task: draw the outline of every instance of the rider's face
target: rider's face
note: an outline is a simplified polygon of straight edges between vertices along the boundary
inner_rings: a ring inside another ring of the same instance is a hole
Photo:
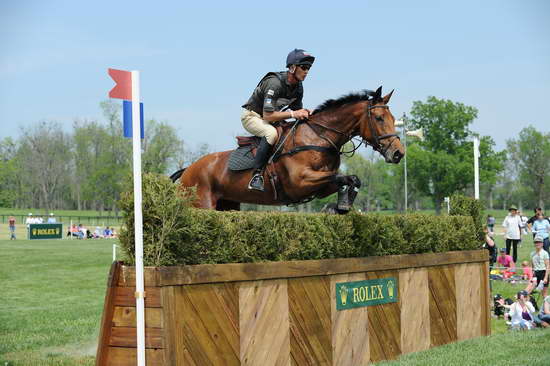
[[[297,65],[295,71],[295,76],[298,81],[303,81],[307,77],[309,70],[310,66],[308,65]]]

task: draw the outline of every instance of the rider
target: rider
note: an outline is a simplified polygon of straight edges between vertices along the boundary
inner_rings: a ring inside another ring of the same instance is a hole
[[[304,109],[302,104],[303,92],[302,81],[306,78],[315,58],[303,49],[294,49],[288,54],[286,62],[287,72],[269,72],[262,78],[249,99],[242,107],[241,121],[246,131],[262,138],[256,152],[253,175],[247,188],[262,191],[264,190],[263,167],[267,161],[272,146],[277,140],[277,130],[271,124],[277,121],[293,118],[301,120],[309,117],[311,111]]]

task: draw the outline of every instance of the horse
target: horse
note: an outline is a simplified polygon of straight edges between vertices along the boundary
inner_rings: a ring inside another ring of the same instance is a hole
[[[357,176],[346,176],[338,172],[342,147],[354,137],[361,137],[363,142],[381,154],[387,163],[398,164],[405,152],[398,135],[395,131],[394,118],[389,109],[388,103],[394,91],[382,97],[382,86],[374,92],[365,91],[346,95],[338,99],[329,99],[312,112],[309,118],[291,123],[281,123],[277,128],[279,135],[278,142],[273,149],[274,153],[271,157],[264,171],[265,191],[248,190],[247,184],[251,176],[250,170],[234,171],[227,168],[231,151],[216,152],[206,155],[186,168],[177,171],[171,177],[174,182],[179,178],[181,187],[196,187],[196,196],[195,207],[220,210],[240,210],[240,203],[247,203],[267,205],[285,205],[304,202],[314,198],[322,198],[338,192],[338,204],[339,214],[349,211],[361,184]]]

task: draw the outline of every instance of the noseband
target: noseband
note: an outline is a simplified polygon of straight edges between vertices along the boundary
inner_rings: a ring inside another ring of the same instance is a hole
[[[367,108],[367,121],[371,134],[373,138],[373,142],[372,143],[363,138],[363,140],[366,144],[370,145],[374,150],[380,152],[384,156],[393,143],[393,140],[386,148],[379,142],[382,140],[393,137],[397,137],[397,140],[401,138],[396,134],[391,134],[377,135],[377,134],[373,126],[372,116],[371,109],[378,108],[382,108],[389,109],[389,106],[385,105],[368,105]]]

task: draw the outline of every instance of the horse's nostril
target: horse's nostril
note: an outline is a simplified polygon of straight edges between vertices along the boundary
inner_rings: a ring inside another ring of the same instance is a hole
[[[403,156],[400,152],[400,150],[399,152],[398,150],[394,152],[393,160],[398,162],[399,161],[400,161]]]

